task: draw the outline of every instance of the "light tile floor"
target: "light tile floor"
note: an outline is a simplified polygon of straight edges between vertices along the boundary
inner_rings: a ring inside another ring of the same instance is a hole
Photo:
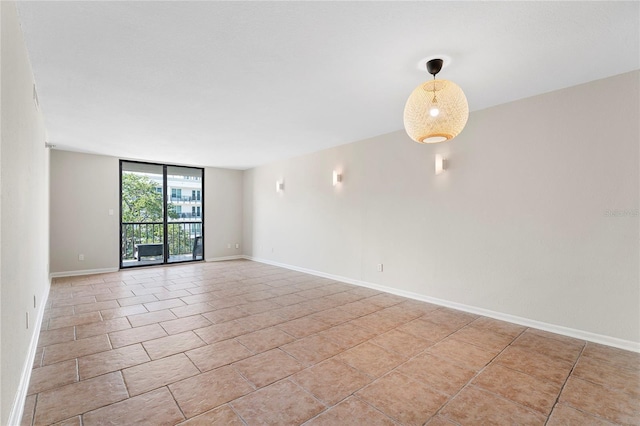
[[[487,425],[583,425],[640,424],[640,355],[334,281],[263,264],[243,260],[130,270],[101,275],[56,279],[50,293],[24,411],[23,425],[128,425],[269,424],[286,425]]]

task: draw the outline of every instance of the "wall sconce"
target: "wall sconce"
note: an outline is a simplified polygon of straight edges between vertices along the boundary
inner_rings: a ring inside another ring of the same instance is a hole
[[[282,192],[284,189],[284,182],[282,181],[276,181],[276,192]]]
[[[443,173],[446,169],[446,159],[441,155],[436,153],[435,158],[435,174],[437,175]]]
[[[332,183],[333,181],[333,186],[335,186],[339,183],[342,182],[342,174],[341,174],[334,170],[333,173],[332,178],[333,176]]]

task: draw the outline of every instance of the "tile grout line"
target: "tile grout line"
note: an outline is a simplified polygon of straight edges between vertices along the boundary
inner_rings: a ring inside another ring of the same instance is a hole
[[[231,401],[225,404],[235,413],[245,426],[248,426],[248,424],[245,420],[241,415],[235,408],[232,404],[233,401]]]
[[[546,426],[552,414],[559,402],[560,397],[573,373],[573,372],[586,348],[587,344],[586,341],[583,345],[579,355],[576,358],[569,373],[564,381],[558,394],[555,400],[550,413],[546,421],[545,422],[545,426]]]
[[[190,420],[189,419],[184,412],[182,408],[175,397],[175,396],[169,387],[169,385],[168,384],[164,386],[167,390],[173,399],[180,412],[184,418],[185,419],[179,423],[181,423],[184,421]]]
[[[33,409],[32,413],[32,417],[31,421],[30,426],[34,426],[35,424],[36,414],[36,410],[39,397],[39,393],[38,392],[35,396],[35,400]]]

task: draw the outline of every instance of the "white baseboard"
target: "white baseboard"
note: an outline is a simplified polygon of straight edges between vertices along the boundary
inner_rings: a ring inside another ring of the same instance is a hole
[[[575,338],[640,353],[640,343],[562,326],[548,323],[473,306],[436,298],[412,292],[376,284],[299,267],[250,256],[244,256],[245,259],[280,267],[338,281],[365,287],[396,295],[455,309],[492,318]]]
[[[116,272],[118,272],[120,268],[100,268],[102,269],[97,269],[79,270],[58,272],[50,273],[50,278],[67,277],[73,276],[88,275]]]
[[[206,262],[213,262],[224,261],[233,260],[244,259],[247,257],[243,255],[231,255],[233,256],[228,256],[212,258],[208,258],[207,257]]]
[[[9,414],[8,425],[17,425],[21,424],[22,417],[34,361],[37,350],[37,345],[45,309],[48,300],[50,287],[50,280],[45,289],[44,293],[40,298],[41,302],[38,308],[35,322],[33,322],[33,331],[30,342],[28,356],[23,367],[17,392]]]

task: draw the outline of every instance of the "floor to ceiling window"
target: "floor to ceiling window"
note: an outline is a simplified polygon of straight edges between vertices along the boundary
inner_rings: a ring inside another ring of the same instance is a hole
[[[121,229],[120,266],[124,268],[128,267],[200,260],[204,258],[204,243],[203,239],[204,219],[204,170],[197,168],[126,161],[120,161],[120,193],[121,207],[120,211]]]

